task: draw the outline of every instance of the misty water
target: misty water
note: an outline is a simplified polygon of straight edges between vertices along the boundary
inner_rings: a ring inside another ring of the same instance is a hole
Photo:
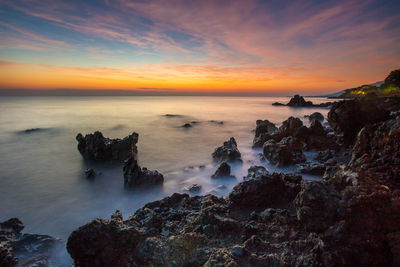
[[[290,116],[300,117],[307,125],[308,119],[303,117],[317,111],[326,116],[328,108],[292,108],[284,106],[272,106],[273,101],[288,102],[290,98],[252,97],[132,97],[0,97],[0,221],[17,216],[26,226],[24,232],[47,234],[66,240],[73,230],[95,218],[108,218],[118,208],[126,218],[147,202],[157,200],[176,192],[185,192],[184,187],[196,183],[203,187],[198,194],[228,195],[233,186],[242,180],[250,165],[263,165],[270,171],[291,171],[293,168],[279,169],[266,162],[260,162],[257,155],[262,151],[251,148],[256,119],[267,119],[279,125]],[[88,134],[97,130],[102,131],[105,137],[122,138],[135,131],[139,133],[138,154],[140,166],[157,170],[164,174],[165,181],[162,187],[132,190],[124,190],[122,165],[106,163],[96,164],[85,162],[78,151],[75,137],[77,133]],[[216,168],[210,154],[232,136],[236,138],[244,164],[232,164],[232,173],[237,179],[210,179]],[[84,172],[89,166],[102,173],[94,179],[86,179]],[[313,103],[327,102],[325,98],[312,98]],[[182,124],[193,122],[193,128],[182,128]],[[24,132],[32,128],[41,128],[36,131]],[[180,116],[168,117],[164,114],[175,114]],[[318,179],[318,177],[305,177],[311,179]]]

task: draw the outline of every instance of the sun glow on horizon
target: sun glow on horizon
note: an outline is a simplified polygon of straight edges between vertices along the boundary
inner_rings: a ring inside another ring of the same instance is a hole
[[[3,1],[0,5],[0,89],[55,89],[60,88],[83,89],[113,89],[173,92],[310,92],[329,92],[383,80],[388,72],[400,65],[400,25],[400,17],[393,11],[400,7],[397,1],[389,1],[384,4],[378,1],[349,1],[345,2],[329,1],[297,1],[288,6],[272,1],[266,4],[260,1],[233,1],[228,5],[213,1],[195,1],[190,4],[184,1],[171,1],[172,8],[160,0],[142,2],[121,0],[111,3],[107,1],[98,1],[94,4],[77,1],[45,1]]]

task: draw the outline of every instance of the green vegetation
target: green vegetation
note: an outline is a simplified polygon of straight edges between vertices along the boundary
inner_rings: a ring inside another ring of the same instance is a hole
[[[358,87],[345,90],[343,94],[339,96],[342,97],[352,97],[361,96],[365,95],[369,93],[373,93],[379,96],[389,96],[396,95],[400,96],[400,69],[391,72],[382,85],[378,86],[370,85],[363,85]]]

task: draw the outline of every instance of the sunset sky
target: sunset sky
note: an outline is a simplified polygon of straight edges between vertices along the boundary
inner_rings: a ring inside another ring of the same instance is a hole
[[[108,0],[98,1],[0,0],[0,89],[112,89],[135,90],[143,92],[169,92],[173,94],[181,92],[231,92],[277,94],[301,93],[316,94],[332,92],[382,80],[393,70],[400,67],[400,1],[306,1],[243,1],[188,1],[162,0],[148,1]]]

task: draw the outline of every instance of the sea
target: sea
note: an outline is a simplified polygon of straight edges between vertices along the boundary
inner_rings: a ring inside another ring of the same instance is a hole
[[[294,167],[280,168],[260,160],[261,149],[252,149],[256,119],[269,120],[278,126],[290,116],[298,117],[308,126],[310,121],[304,116],[320,111],[326,118],[329,108],[293,108],[285,106],[272,106],[273,102],[288,103],[289,97],[237,97],[215,96],[87,96],[47,97],[43,96],[23,97],[0,97],[0,222],[16,216],[25,224],[24,232],[50,235],[66,241],[71,232],[94,218],[109,218],[117,209],[127,218],[146,203],[160,199],[177,192],[195,195],[213,194],[219,196],[227,196],[233,187],[242,180],[251,165],[261,165],[271,172],[294,172]],[[139,133],[138,152],[139,165],[163,173],[165,180],[162,186],[129,190],[124,188],[122,164],[110,163],[95,163],[85,161],[77,150],[77,142],[75,138],[78,133],[87,134],[100,130],[106,138],[122,138],[134,132]],[[212,161],[211,153],[231,137],[235,137],[244,162],[231,164],[233,179],[211,179],[212,175],[218,166]],[[86,178],[84,171],[91,167],[99,174],[93,179]],[[187,192],[187,187],[193,184],[201,185],[201,191],[194,193]],[[315,103],[328,102],[326,98],[309,98]],[[65,260],[68,264],[72,261],[64,250]],[[321,177],[305,176],[304,179],[321,179]],[[181,126],[189,122],[194,127],[186,128]],[[309,159],[313,159],[313,152],[305,153]],[[169,113],[176,116],[164,116]]]

